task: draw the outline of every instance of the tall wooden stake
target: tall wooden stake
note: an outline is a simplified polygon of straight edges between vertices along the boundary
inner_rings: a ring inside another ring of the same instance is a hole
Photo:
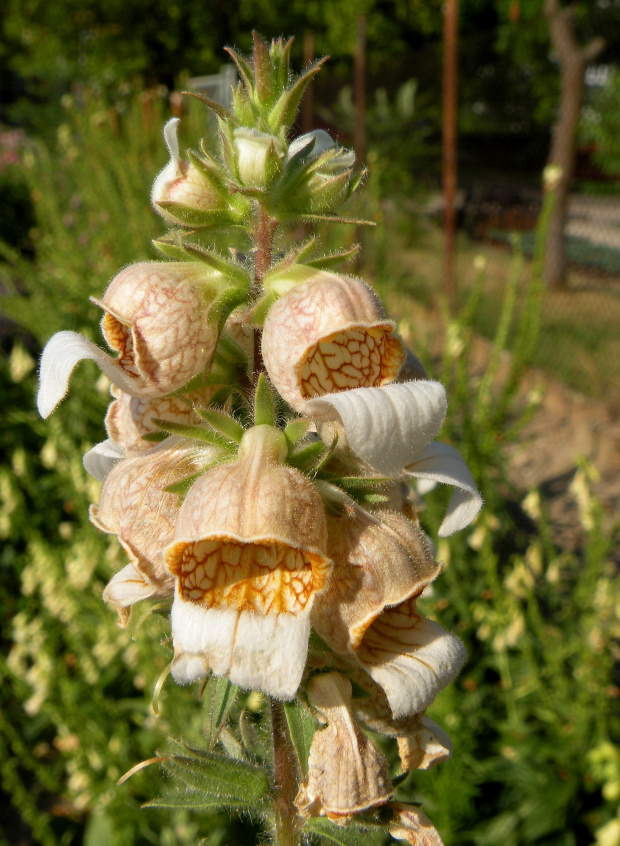
[[[455,235],[456,225],[457,153],[458,32],[458,0],[444,0],[443,59],[442,157],[442,179],[444,210],[444,289],[450,309],[454,311],[456,304],[456,296],[454,274]]]

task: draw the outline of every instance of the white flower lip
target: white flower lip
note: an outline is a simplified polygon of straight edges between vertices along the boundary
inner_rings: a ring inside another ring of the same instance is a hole
[[[103,483],[112,469],[125,455],[125,451],[123,447],[109,439],[97,444],[83,455],[83,466],[90,475]]]
[[[94,343],[78,333],[71,331],[60,331],[53,336],[43,350],[40,367],[40,382],[37,400],[37,407],[42,417],[47,418],[67,394],[71,374],[75,366],[84,359],[93,360],[113,383],[128,393],[135,393],[134,380],[124,375],[115,360]]]
[[[288,700],[294,697],[301,681],[305,665],[310,627],[309,612],[302,614],[285,613],[262,615],[248,611],[241,611],[231,608],[205,608],[197,603],[183,601],[178,592],[173,603],[171,617],[175,651],[172,674],[178,683],[187,684],[202,678],[210,670],[247,689],[260,689],[272,696]]]
[[[361,459],[381,473],[392,476],[402,473],[415,477],[447,483],[456,487],[445,518],[439,530],[439,536],[445,537],[467,526],[474,518],[482,506],[482,500],[469,469],[457,451],[451,447],[433,440],[443,423],[447,409],[445,389],[436,381],[417,380],[412,382],[391,384],[373,388],[359,388],[327,395],[307,402],[306,410],[322,419],[338,419],[342,422],[351,448]]]

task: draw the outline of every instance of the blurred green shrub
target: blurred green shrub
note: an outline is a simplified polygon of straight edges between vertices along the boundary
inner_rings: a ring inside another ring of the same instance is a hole
[[[594,89],[590,97],[590,101],[582,113],[579,131],[581,142],[593,144],[592,160],[607,175],[611,177],[620,177],[620,70],[614,70],[603,87]]]

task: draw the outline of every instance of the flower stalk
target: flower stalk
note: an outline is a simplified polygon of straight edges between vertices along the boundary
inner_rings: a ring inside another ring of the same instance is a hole
[[[90,512],[95,528],[117,536],[129,560],[102,595],[126,624],[135,603],[168,602],[173,654],[169,674],[178,684],[198,684],[212,715],[201,749],[170,738],[171,752],[158,759],[180,786],[173,804],[218,805],[261,817],[276,846],[296,846],[312,835],[346,829],[370,825],[412,843],[420,830],[431,844],[441,846],[439,835],[421,811],[393,800],[394,788],[386,757],[362,730],[379,731],[398,749],[404,770],[424,771],[449,756],[452,742],[424,712],[462,668],[466,651],[458,638],[418,612],[417,599],[443,571],[419,522],[410,478],[447,484],[456,488],[439,534],[445,536],[471,523],[483,502],[467,467],[455,449],[435,440],[447,412],[446,393],[405,346],[375,293],[363,280],[340,272],[357,250],[322,256],[314,238],[294,244],[294,229],[313,220],[347,221],[338,210],[362,182],[363,172],[354,173],[354,156],[321,130],[291,139],[291,130],[303,91],[323,62],[292,78],[290,71],[291,41],[266,44],[256,34],[250,59],[230,50],[242,80],[233,93],[231,113],[207,100],[220,125],[215,151],[205,141],[184,159],[177,140],[177,118],[164,127],[170,162],[154,181],[152,207],[174,228],[153,243],[165,260],[134,264],[119,273],[100,300],[103,338],[111,352],[70,331],[56,334],[43,353],[38,404],[43,417],[52,412],[66,392],[73,367],[84,358],[94,359],[113,384],[106,439],[87,453],[84,466],[103,483],[99,505]],[[234,252],[221,232],[228,224],[243,232],[244,248]]]

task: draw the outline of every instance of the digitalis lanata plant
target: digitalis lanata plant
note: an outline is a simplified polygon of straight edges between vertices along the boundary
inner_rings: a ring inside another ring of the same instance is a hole
[[[43,352],[38,405],[47,417],[65,395],[72,369],[82,359],[93,359],[111,381],[113,398],[105,422],[109,438],[85,455],[85,468],[102,482],[100,502],[90,510],[96,528],[118,536],[129,563],[111,579],[103,595],[125,626],[135,603],[169,599],[173,654],[169,671],[177,683],[205,685],[218,718],[204,750],[178,744],[162,763],[184,783],[175,805],[245,808],[262,817],[275,842],[283,846],[324,838],[353,844],[363,829],[385,829],[395,838],[418,844],[440,844],[439,836],[420,808],[397,802],[387,759],[364,731],[377,732],[396,741],[403,771],[428,769],[450,755],[450,739],[424,712],[465,663],[465,650],[458,638],[418,612],[416,599],[442,573],[408,492],[412,478],[443,482],[456,488],[439,533],[443,537],[468,525],[482,504],[467,466],[453,448],[435,439],[447,412],[446,393],[404,345],[376,295],[363,280],[337,271],[352,253],[321,255],[315,238],[292,244],[291,232],[316,221],[344,222],[336,211],[360,184],[353,156],[322,130],[291,139],[291,129],[302,94],[322,63],[291,79],[289,68],[291,42],[275,41],[269,46],[256,37],[250,60],[230,50],[241,78],[229,112],[207,100],[219,123],[216,148],[180,155],[175,118],[163,130],[171,161],[154,180],[152,206],[173,228],[154,244],[164,258],[123,268],[97,302],[103,313],[101,328],[109,353],[73,331],[55,334]],[[233,701],[261,701],[271,740],[250,743]]]

